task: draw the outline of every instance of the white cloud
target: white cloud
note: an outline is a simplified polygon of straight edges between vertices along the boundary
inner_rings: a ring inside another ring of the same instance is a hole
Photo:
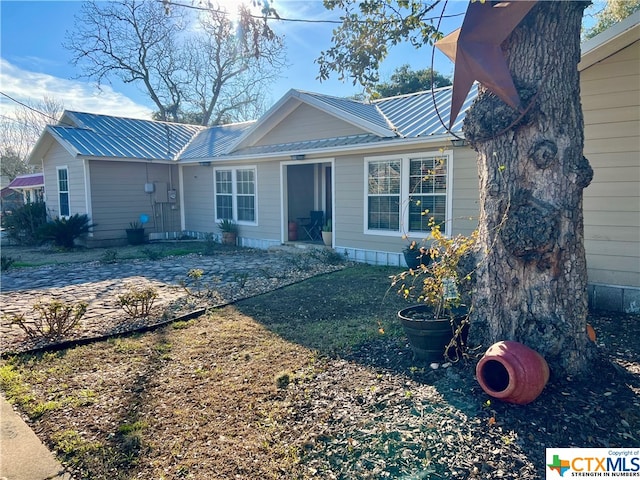
[[[137,103],[124,95],[115,91],[109,86],[103,86],[99,90],[93,85],[79,81],[65,79],[42,73],[35,72],[22,69],[1,58],[0,63],[0,91],[19,101],[23,102],[31,100],[40,101],[46,96],[64,104],[64,109],[134,118],[151,119],[152,109]],[[1,95],[0,104],[2,115],[9,116],[18,107],[16,103]]]

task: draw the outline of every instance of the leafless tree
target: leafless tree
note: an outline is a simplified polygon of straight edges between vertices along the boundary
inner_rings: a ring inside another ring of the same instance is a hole
[[[241,10],[239,22],[234,22],[226,11],[218,9],[188,10],[183,7],[142,0],[119,0],[107,3],[91,0],[84,4],[73,31],[68,32],[65,47],[74,52],[73,62],[82,69],[81,77],[95,80],[99,85],[113,78],[138,85],[146,92],[157,108],[156,118],[160,120],[196,123],[205,125],[246,119],[247,105],[261,105],[259,91],[263,92],[267,83],[276,79],[279,71],[284,65],[284,52],[281,39],[272,33],[266,36],[259,20],[250,16],[246,10]]]
[[[0,153],[2,157],[2,174],[13,178],[17,175],[33,171],[33,166],[26,164],[26,157],[35,144],[47,124],[55,124],[64,110],[64,105],[59,101],[53,98],[45,96],[42,100],[30,100],[20,106],[11,114],[0,117]]]

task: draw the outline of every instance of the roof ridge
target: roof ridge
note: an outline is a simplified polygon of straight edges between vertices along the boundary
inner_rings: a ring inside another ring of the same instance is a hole
[[[381,103],[385,101],[414,96],[429,94],[441,91],[448,89],[452,89],[453,85],[447,85],[447,86],[424,90],[419,91],[410,93],[396,95],[388,97],[383,97],[378,99],[372,100],[372,103],[375,104]]]
[[[144,122],[147,122],[157,124],[164,124],[173,126],[196,127],[194,128],[205,129],[211,126],[206,126],[188,123],[173,122],[161,120],[146,119],[131,117],[116,115],[111,115],[99,113],[87,112],[71,110],[65,110],[64,114],[87,115],[91,115],[99,117],[111,118]]]

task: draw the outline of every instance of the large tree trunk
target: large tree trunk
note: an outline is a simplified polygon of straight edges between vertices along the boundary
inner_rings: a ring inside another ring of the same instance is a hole
[[[503,45],[508,64],[525,109],[524,115],[516,112],[492,94],[482,89],[478,99],[466,116],[464,131],[467,139],[478,152],[480,185],[479,258],[473,300],[471,341],[486,347],[499,340],[517,340],[543,354],[555,375],[570,375],[584,373],[594,352],[585,331],[588,304],[586,290],[587,276],[583,237],[583,189],[591,182],[592,170],[583,155],[584,136],[577,65],[580,59],[580,32],[582,13],[586,3],[569,1],[538,2]]]

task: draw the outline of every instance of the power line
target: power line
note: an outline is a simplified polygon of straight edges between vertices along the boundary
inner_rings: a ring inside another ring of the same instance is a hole
[[[0,95],[2,95],[12,101],[23,107],[28,109],[36,113],[46,117],[53,120],[57,122],[58,120],[59,119],[55,118],[48,114],[30,106],[20,101],[1,91],[0,90]]]
[[[265,16],[248,13],[247,16],[251,18],[297,23],[333,24],[336,25],[340,25],[344,23],[343,20],[335,20],[329,19],[325,20],[315,19],[291,18],[276,16]],[[218,13],[229,16],[231,14],[225,10],[221,10],[218,8],[211,8],[180,3],[170,0],[158,0],[156,1],[161,2],[166,6],[172,6],[181,7],[194,10]],[[424,21],[430,21],[445,18],[452,18],[462,16],[466,13],[464,12],[461,13],[425,18]],[[365,23],[365,20],[360,20],[361,23]]]

